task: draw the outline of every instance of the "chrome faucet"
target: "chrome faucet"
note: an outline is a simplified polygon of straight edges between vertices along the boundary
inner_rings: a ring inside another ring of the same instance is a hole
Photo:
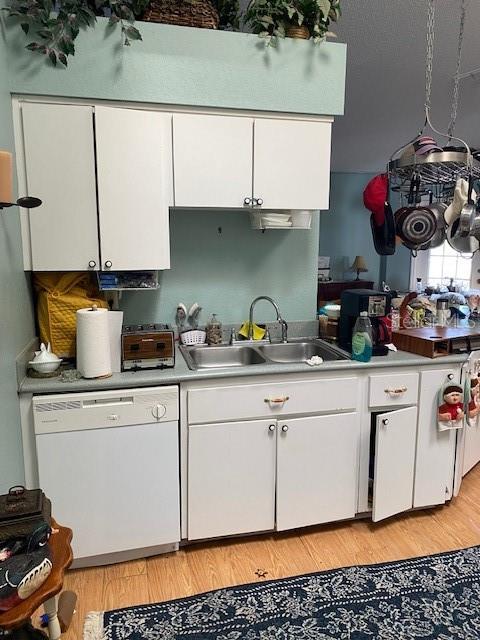
[[[280,312],[278,306],[273,299],[267,296],[259,296],[253,300],[250,307],[249,320],[249,329],[248,336],[249,340],[253,340],[253,314],[254,308],[257,302],[261,300],[265,300],[271,303],[275,310],[277,315],[277,321],[280,323],[282,332],[282,343],[287,343],[288,339],[288,326],[285,320],[281,317]]]

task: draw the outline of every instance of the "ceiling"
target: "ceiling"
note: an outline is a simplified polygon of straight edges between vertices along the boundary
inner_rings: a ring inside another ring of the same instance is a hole
[[[345,116],[336,118],[333,133],[333,171],[365,172],[381,170],[394,150],[412,138],[423,124],[423,111],[425,88],[426,12],[427,0],[342,0],[343,16],[334,29],[340,41],[348,44]],[[432,101],[432,122],[437,129],[444,131],[448,128],[458,40],[460,0],[437,0]],[[480,147],[480,75],[461,80],[460,102],[456,134],[466,139],[473,146]],[[480,46],[478,38],[478,26],[480,22],[480,1],[468,0],[461,73],[480,68]],[[438,141],[441,145],[447,142],[438,136]]]

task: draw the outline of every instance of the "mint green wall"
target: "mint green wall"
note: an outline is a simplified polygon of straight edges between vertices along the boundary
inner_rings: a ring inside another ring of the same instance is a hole
[[[77,45],[77,56],[71,61],[68,69],[53,68],[42,58],[24,50],[25,38],[18,29],[8,29],[10,88],[13,93],[203,106],[333,115],[343,113],[346,54],[346,45],[326,42],[318,47],[311,42],[287,39],[276,48],[265,49],[263,41],[251,34],[223,32],[144,23],[139,24],[144,40],[126,48],[120,46],[119,31],[105,32],[105,19],[100,19],[97,28],[81,33]],[[311,231],[271,231],[264,234],[250,229],[248,213],[174,212],[171,216],[172,269],[162,274],[160,292],[146,292],[124,296],[122,302],[128,321],[172,320],[178,301],[199,302],[207,312],[216,311],[226,321],[237,321],[245,316],[251,299],[259,294],[269,294],[277,299],[286,318],[300,320],[314,318],[316,295],[316,259],[318,248],[318,218]],[[219,224],[224,228],[221,236],[216,232]]]
[[[370,230],[370,214],[363,206],[363,190],[373,174],[351,173],[331,173],[331,184],[330,211],[321,213],[321,228],[319,248],[320,255],[331,256],[331,275],[334,280],[354,279],[356,275],[346,269],[351,265],[356,255],[361,255],[365,257],[369,271],[361,275],[362,279],[369,279],[378,284],[380,264],[380,257],[375,251]]]
[[[23,271],[18,213],[16,209],[0,211],[0,408],[0,493],[4,493],[7,488],[24,480],[22,456],[21,436],[15,365],[15,359],[18,353],[32,337],[34,333],[31,306],[26,277]],[[13,135],[10,96],[8,92],[6,51],[0,22],[0,149],[13,150]]]
[[[410,267],[410,253],[404,246],[398,246],[394,255],[382,259],[375,251],[370,228],[370,215],[363,205],[363,190],[374,174],[364,173],[331,173],[331,184],[330,210],[321,214],[321,229],[319,247],[319,254],[331,256],[331,275],[334,280],[354,279],[357,275],[347,271],[357,254],[364,256],[369,270],[366,274],[361,274],[361,278],[373,280],[376,286],[381,284],[383,277],[391,288],[405,291],[409,289]],[[398,206],[398,199],[393,193],[392,205],[394,212]]]
[[[332,115],[343,114],[346,55],[346,45],[330,42],[317,46],[310,42],[286,39],[276,47],[265,48],[264,42],[254,35],[144,23],[138,23],[144,40],[129,47],[121,47],[119,30],[105,31],[106,19],[100,18],[96,28],[81,33],[76,43],[77,55],[69,64],[68,70],[51,68],[41,56],[34,56],[23,48],[28,41],[18,28],[9,29],[10,51],[10,82],[12,92],[152,102],[170,104],[236,108]]]
[[[287,321],[314,319],[316,303],[316,266],[318,251],[318,230],[319,214],[314,214],[312,230],[269,230],[264,233],[250,228],[249,215],[245,212],[218,212],[172,211],[170,215],[171,229],[171,269],[161,274],[161,289],[157,292],[144,292],[124,294],[122,304],[127,322],[156,321],[173,321],[176,307],[179,301],[189,305],[197,301],[203,308],[201,323],[214,311],[223,322],[237,322],[247,318],[250,304],[254,296],[268,294],[277,301],[283,316]],[[259,319],[266,320],[275,319],[269,307],[266,303],[258,309]],[[217,233],[220,226],[223,233]]]

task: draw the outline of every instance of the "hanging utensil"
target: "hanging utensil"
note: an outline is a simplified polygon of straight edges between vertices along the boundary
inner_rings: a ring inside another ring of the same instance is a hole
[[[473,253],[479,249],[479,243],[477,239],[470,235],[465,237],[458,235],[459,218],[456,218],[447,231],[447,240],[450,246],[456,251],[463,253]]]
[[[480,242],[480,208],[479,210],[480,203],[480,199],[477,200],[476,210],[476,214],[473,220],[471,228],[470,235],[478,241]]]
[[[428,207],[413,204],[419,202],[420,176],[417,175],[412,178],[408,201],[409,206],[400,208],[395,214],[396,231],[405,246],[414,251],[431,241],[436,231],[436,217]]]
[[[435,233],[430,241],[424,245],[420,246],[418,250],[424,250],[436,248],[442,245],[446,239],[446,225],[444,215],[447,208],[447,204],[443,202],[436,202],[427,206],[434,215],[436,219],[436,229]]]
[[[467,237],[470,233],[471,229],[476,213],[476,209],[472,199],[473,181],[473,177],[470,173],[468,183],[468,188],[467,203],[463,207],[460,213],[457,234],[462,237]]]

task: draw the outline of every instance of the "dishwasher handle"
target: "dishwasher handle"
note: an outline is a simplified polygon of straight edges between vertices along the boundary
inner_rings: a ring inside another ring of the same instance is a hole
[[[117,398],[105,398],[89,400],[83,400],[82,404],[84,408],[91,408],[108,407],[119,406],[134,405],[134,396],[120,396]]]

